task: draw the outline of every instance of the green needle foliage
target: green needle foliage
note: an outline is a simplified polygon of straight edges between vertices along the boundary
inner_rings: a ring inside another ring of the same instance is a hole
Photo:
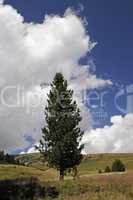
[[[61,73],[57,73],[55,76],[53,81],[51,85],[51,89],[48,95],[47,105],[45,109],[45,116],[46,124],[42,131],[42,140],[41,138],[39,149],[47,161],[50,167],[56,168],[60,173],[60,180],[63,180],[65,171],[69,169],[75,169],[80,163],[82,159],[81,152],[84,146],[79,144],[83,135],[83,131],[79,127],[79,123],[81,120],[80,111],[75,101],[73,101],[73,91],[70,89],[68,89],[67,81],[66,81]]]
[[[118,159],[116,159],[113,164],[112,167],[112,172],[122,172],[126,170],[126,168],[122,161]]]

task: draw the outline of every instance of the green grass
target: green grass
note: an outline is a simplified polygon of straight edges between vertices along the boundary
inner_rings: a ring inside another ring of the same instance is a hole
[[[80,175],[87,174],[92,174],[97,173],[99,169],[104,170],[107,165],[111,166],[113,162],[115,159],[119,159],[125,164],[127,169],[129,170],[133,170],[133,155],[132,153],[130,154],[93,154],[86,156],[84,156],[83,160],[79,167],[79,173]],[[30,166],[31,166],[38,169],[43,170],[47,170],[48,168],[45,163],[42,162],[42,156],[41,158],[40,154],[37,153],[35,154],[28,154],[17,156],[16,159],[22,159],[20,160],[30,161],[29,167]]]
[[[111,166],[115,159],[120,159],[125,165],[128,170],[133,170],[133,154],[93,154],[95,155],[84,156],[84,158],[82,162],[79,167],[79,172],[81,175],[91,173],[97,173],[99,169],[104,170],[107,165]]]
[[[10,179],[14,179],[24,177],[36,177],[41,181],[57,180],[57,171],[52,169],[50,169],[43,171],[39,169],[37,169],[33,167],[29,167],[14,165],[0,165],[0,180]]]
[[[43,164],[39,154],[30,154],[26,155],[17,156],[16,159],[26,160],[31,162],[28,167],[24,166],[10,165],[0,165],[0,179],[8,179],[24,177],[29,177],[33,176],[38,178],[42,184],[56,186],[60,192],[60,197],[59,195],[58,200],[81,200],[79,199],[86,200],[133,200],[133,154],[100,154],[84,156],[83,160],[79,167],[79,178],[75,181],[72,180],[72,177],[68,176],[65,177],[65,181],[61,182],[58,181],[58,174],[56,170],[48,168],[45,163]],[[125,173],[97,174],[99,169],[104,170],[107,165],[111,165],[115,159],[121,159],[125,165],[127,169]]]

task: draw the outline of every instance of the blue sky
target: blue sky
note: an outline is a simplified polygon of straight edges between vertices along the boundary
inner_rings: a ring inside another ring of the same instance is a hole
[[[91,106],[87,101],[86,103],[91,111],[92,117],[94,122],[93,125],[94,131],[97,127],[102,129],[102,133],[104,136],[104,126],[109,124],[110,128],[110,134],[116,134],[112,130],[113,125],[111,124],[117,125],[117,120],[123,122],[122,120],[128,121],[129,119],[126,115],[133,112],[133,51],[133,1],[131,0],[71,0],[60,0],[56,1],[50,0],[5,0],[5,4],[9,4],[14,8],[24,17],[24,21],[29,23],[32,22],[36,24],[42,23],[46,14],[53,15],[57,14],[63,16],[63,15],[67,8],[72,8],[79,12],[79,16],[85,17],[87,23],[85,28],[92,41],[96,41],[97,43],[96,47],[92,50],[90,55],[87,54],[87,56],[80,60],[80,63],[85,64],[93,60],[92,69],[97,76],[102,79],[112,80],[113,85],[102,88],[96,89],[91,91]],[[29,130],[29,132],[25,132],[24,135],[25,140],[30,146],[25,148],[27,149],[32,146],[35,141],[31,136],[32,130]],[[110,121],[111,116],[118,116],[119,114],[123,118],[116,118]],[[88,92],[87,90],[87,94],[90,98],[90,88]],[[93,135],[97,134],[97,129],[96,131]],[[21,25],[24,23],[20,21]],[[94,66],[96,66],[96,72],[95,70]],[[98,117],[102,114],[103,116]],[[121,145],[122,149],[124,147]],[[95,116],[96,113],[98,116]]]

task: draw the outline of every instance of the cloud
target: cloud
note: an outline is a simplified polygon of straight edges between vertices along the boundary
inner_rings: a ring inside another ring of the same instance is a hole
[[[109,81],[98,79],[96,76],[89,73],[89,66],[83,66],[79,65],[79,60],[87,55],[94,47],[96,43],[91,41],[90,37],[86,31],[86,27],[83,20],[74,13],[70,9],[65,12],[64,16],[54,15],[46,15],[44,19],[43,23],[26,23],[21,15],[12,7],[8,5],[0,5],[0,82],[0,128],[1,126],[0,135],[0,147],[9,150],[27,145],[24,136],[26,134],[31,134],[36,141],[40,138],[41,133],[40,129],[42,125],[42,106],[35,107],[31,106],[36,102],[41,101],[43,95],[43,106],[46,106],[46,95],[49,90],[49,84],[53,78],[56,72],[62,72],[72,88],[75,89],[75,95],[83,111],[84,120],[82,126],[86,124],[89,125],[90,116],[89,111],[85,112],[87,110],[81,101],[81,90],[88,88],[91,88],[105,86],[111,82]],[[13,106],[9,108],[6,103],[11,105],[19,101],[19,105],[14,107]],[[45,83],[45,87],[42,92],[39,86],[43,82]]]
[[[19,154],[25,154],[36,153],[40,152],[34,147],[36,146],[34,146],[30,147],[27,151],[23,151]]]
[[[0,4],[3,4],[4,2],[4,0],[0,0]]]
[[[85,137],[84,135],[83,141],[86,145],[84,146],[86,147],[85,150],[86,153],[110,153],[126,153],[133,152],[133,114],[131,113],[132,114],[128,114],[125,116],[113,116],[111,119],[112,126],[106,126],[103,128],[98,128],[89,132],[86,132]]]

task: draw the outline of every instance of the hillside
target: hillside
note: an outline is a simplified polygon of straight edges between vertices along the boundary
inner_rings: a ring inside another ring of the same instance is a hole
[[[104,170],[107,165],[111,166],[114,160],[116,159],[120,159],[126,166],[127,170],[133,170],[133,153],[129,153],[131,154],[93,154],[84,156],[83,160],[79,167],[79,174],[83,175],[84,174],[93,174],[98,172],[98,170]],[[16,156],[16,159],[20,161],[23,164],[27,166],[30,166],[41,170],[45,170],[48,169],[48,168],[45,162],[43,162],[43,160],[40,154],[39,153],[35,153],[33,154],[27,154]]]
[[[29,166],[42,170],[44,170],[48,168],[46,165],[46,163],[45,163],[43,158],[40,153],[33,153],[31,154],[27,154],[19,155],[15,157],[15,160],[19,161],[19,163],[25,166]]]
[[[23,155],[16,156],[16,159],[26,164],[28,163],[28,166],[15,165],[0,165],[0,180],[12,179],[24,177],[36,177],[42,184],[47,185],[54,186],[58,189],[60,194],[57,200],[108,200],[106,199],[113,200],[133,200],[133,154],[100,154],[84,156],[83,160],[79,167],[79,177],[75,182],[70,175],[65,176],[65,181],[61,182],[58,181],[58,175],[57,171],[53,169],[49,169],[46,165],[46,163],[43,164],[42,159],[39,154],[27,154]],[[126,172],[122,173],[114,173],[104,174],[106,173],[99,174],[98,171],[99,169],[104,170],[105,166],[111,165],[114,160],[119,158],[123,161],[127,168]]]

